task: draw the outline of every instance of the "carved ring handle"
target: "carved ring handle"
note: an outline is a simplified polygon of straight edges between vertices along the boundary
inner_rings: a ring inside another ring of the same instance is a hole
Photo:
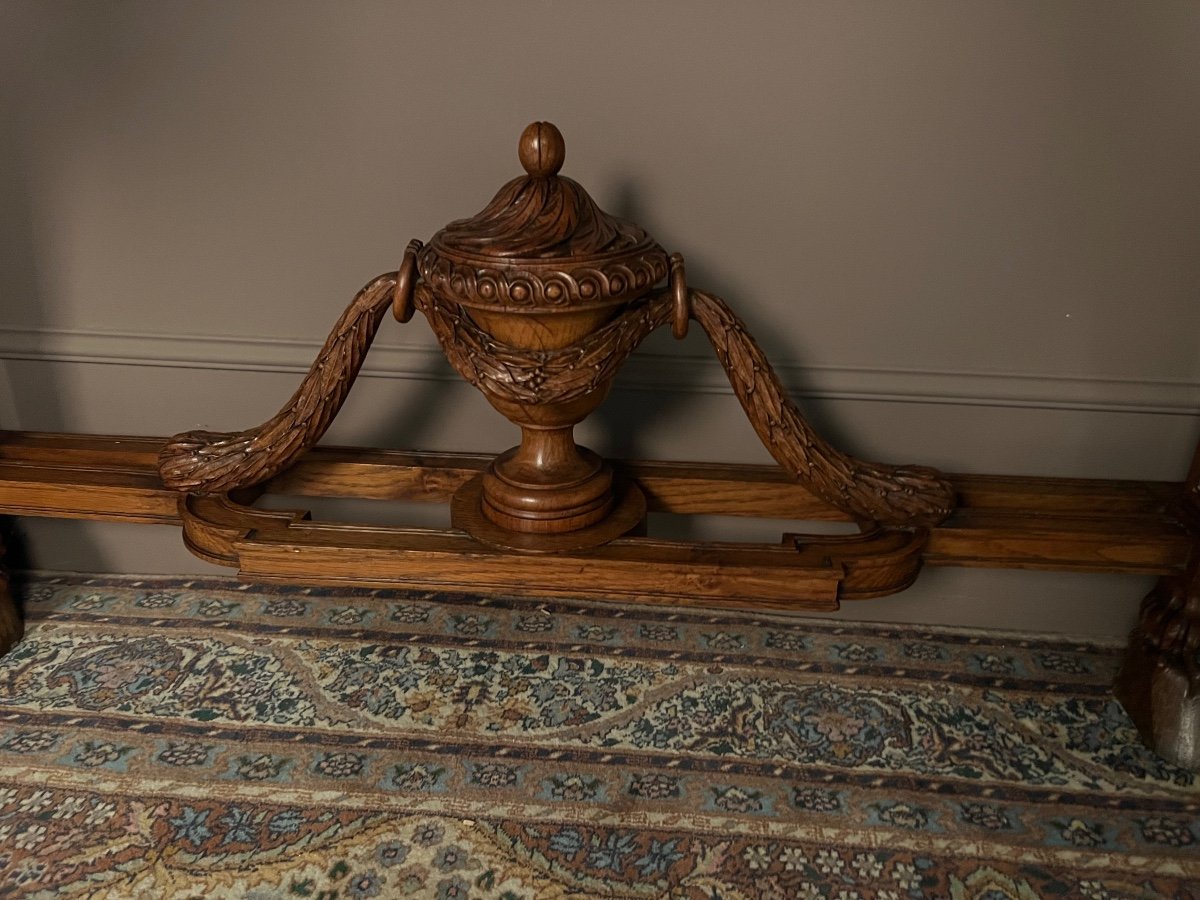
[[[671,292],[673,303],[672,334],[678,340],[684,339],[688,332],[688,326],[692,313],[691,301],[686,282],[684,258],[680,253],[673,253],[670,258],[670,265],[669,288]]]
[[[402,324],[410,321],[415,310],[413,303],[414,290],[419,277],[417,255],[424,244],[415,238],[407,246],[397,277],[392,306],[394,318]]]

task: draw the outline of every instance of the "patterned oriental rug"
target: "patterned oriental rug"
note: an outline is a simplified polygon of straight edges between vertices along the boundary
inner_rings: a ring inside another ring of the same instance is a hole
[[[1145,751],[1109,690],[1120,648],[1027,636],[517,598],[487,601],[471,595],[266,588],[227,581],[74,577],[24,579],[29,635],[0,664],[0,896],[111,898],[708,898],[1119,898],[1200,896],[1200,787],[1196,778]]]

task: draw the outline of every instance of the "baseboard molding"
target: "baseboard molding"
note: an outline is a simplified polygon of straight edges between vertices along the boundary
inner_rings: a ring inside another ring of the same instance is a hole
[[[783,364],[777,370],[788,389],[796,396],[909,403],[1038,408],[1173,415],[1200,415],[1200,383],[1192,382],[1013,373],[853,367],[806,367]],[[145,334],[141,333],[0,327],[0,359],[233,371],[303,373],[321,347],[318,342],[221,336]],[[691,393],[730,393],[728,382],[716,359],[636,353],[623,370],[620,383],[624,388]],[[437,348],[379,343],[371,350],[360,377],[426,380],[456,379]]]

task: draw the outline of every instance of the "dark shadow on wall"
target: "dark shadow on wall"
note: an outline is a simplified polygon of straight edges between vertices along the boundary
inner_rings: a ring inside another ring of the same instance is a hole
[[[677,372],[680,390],[651,391],[638,387],[627,374],[618,375],[612,397],[595,413],[608,439],[603,447],[594,448],[607,456],[642,459],[647,453],[639,436],[661,427],[665,419],[686,428],[689,414],[694,411],[698,395],[687,387],[689,366],[695,370],[699,361],[715,363],[715,353],[702,328],[694,321],[685,340],[675,341],[663,330],[651,336],[637,353],[652,356]],[[787,364],[787,374],[780,377],[790,398],[819,433],[836,446],[853,453],[852,440],[839,431],[827,404],[809,395],[809,386],[799,382],[793,375],[804,353],[798,348],[803,338],[759,318],[752,298],[745,297],[744,290],[723,275],[723,260],[685,256],[687,284],[723,298],[746,325],[747,330],[775,367]],[[643,191],[635,182],[627,180],[619,185],[609,213],[642,226],[670,253],[679,249],[670,237],[682,229],[661,226],[671,220],[671,210],[649,210],[639,199],[651,192]]]
[[[397,408],[380,411],[371,430],[362,437],[368,447],[388,448],[407,451],[419,449],[431,444],[433,435],[460,378],[444,357],[431,354],[421,372],[412,377],[395,381]],[[420,327],[424,326],[424,319],[418,315],[412,320]],[[352,390],[349,402],[353,402],[354,394]],[[339,443],[336,439],[325,443]],[[476,448],[463,448],[469,451]]]

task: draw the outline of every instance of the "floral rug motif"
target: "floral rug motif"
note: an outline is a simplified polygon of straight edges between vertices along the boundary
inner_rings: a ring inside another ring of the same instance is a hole
[[[0,896],[116,898],[531,898],[687,898],[693,900],[952,898],[959,900],[1200,897],[1200,779],[1146,751],[1109,689],[1121,648],[1034,636],[515,597],[252,586],[233,581],[61,576],[24,579],[27,637],[0,661]]]

